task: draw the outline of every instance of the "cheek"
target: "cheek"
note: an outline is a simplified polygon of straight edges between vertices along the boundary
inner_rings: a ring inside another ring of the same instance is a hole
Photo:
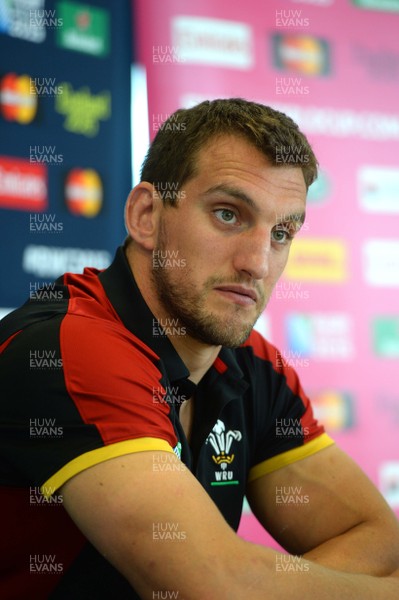
[[[271,274],[274,280],[277,280],[282,274],[285,268],[288,261],[289,255],[289,249],[285,250],[282,250],[277,253],[276,254],[272,263]]]
[[[211,260],[218,254],[220,254],[220,248],[218,251],[215,246],[214,239],[210,236],[191,226],[186,227],[183,221],[182,225],[185,229],[184,233],[181,232],[179,236],[176,239],[176,246],[181,254],[194,265],[195,264],[199,269],[203,266],[209,265]]]
[[[177,241],[176,247],[180,258],[184,261],[185,265],[192,275],[192,271],[200,268],[203,261],[201,245],[194,235],[184,235],[179,237]]]

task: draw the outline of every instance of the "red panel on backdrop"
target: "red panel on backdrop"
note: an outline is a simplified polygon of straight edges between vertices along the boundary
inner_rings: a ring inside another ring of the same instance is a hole
[[[31,211],[44,211],[48,205],[47,178],[47,165],[20,158],[0,156],[0,207]]]

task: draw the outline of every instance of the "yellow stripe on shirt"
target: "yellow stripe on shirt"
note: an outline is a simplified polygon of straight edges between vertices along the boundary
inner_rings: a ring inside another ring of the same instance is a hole
[[[324,433],[311,441],[291,450],[284,452],[262,462],[251,468],[248,478],[248,483],[260,477],[300,460],[312,455],[325,448],[329,447],[335,443],[326,433]]]
[[[113,458],[119,457],[127,454],[145,451],[165,451],[173,453],[173,449],[166,440],[149,437],[144,437],[142,438],[132,439],[104,446],[85,453],[77,457],[65,465],[53,475],[41,486],[40,491],[44,497],[48,498],[67,481],[74,476],[90,467]]]

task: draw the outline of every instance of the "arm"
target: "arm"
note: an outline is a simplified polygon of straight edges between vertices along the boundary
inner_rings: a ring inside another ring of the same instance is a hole
[[[312,563],[301,561],[302,569],[295,572],[284,573],[275,567],[279,553],[243,541],[232,531],[198,482],[176,457],[168,454],[167,464],[173,467],[164,471],[154,470],[154,461],[163,453],[141,452],[112,459],[90,468],[76,475],[63,485],[64,506],[83,533],[95,546],[127,579],[144,600],[153,598],[155,593],[162,591],[178,592],[178,597],[187,600],[246,598],[253,600],[298,600],[308,596],[309,592],[320,600],[395,600],[399,593],[399,580],[392,577],[376,578],[335,572]],[[162,539],[162,531],[180,534],[171,539]]]
[[[373,575],[388,575],[399,568],[399,525],[393,513],[378,491],[361,470],[347,455],[334,445],[304,459],[262,477],[249,484],[247,495],[252,509],[259,520],[281,545],[290,552],[301,554],[315,562],[341,571],[366,573]]]

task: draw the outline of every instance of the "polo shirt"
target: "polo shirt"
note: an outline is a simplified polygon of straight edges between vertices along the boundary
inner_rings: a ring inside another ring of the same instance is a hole
[[[230,525],[237,531],[247,482],[308,456],[333,443],[313,416],[311,405],[301,386],[297,375],[273,346],[254,330],[244,344],[234,349],[222,348],[213,364],[197,386],[188,379],[189,372],[167,336],[172,322],[162,323],[152,315],[136,284],[123,250],[119,248],[112,264],[104,271],[88,268],[81,274],[64,274],[52,286],[36,291],[24,305],[3,319],[0,325],[0,366],[2,397],[0,412],[0,494],[3,544],[0,559],[0,597],[6,599],[66,599],[139,598],[123,576],[106,561],[84,537],[64,510],[59,489],[70,478],[89,467],[115,457],[147,450],[174,452],[200,482]],[[192,433],[189,444],[178,418],[181,401],[195,396]],[[170,463],[166,462],[158,468],[165,470]]]

